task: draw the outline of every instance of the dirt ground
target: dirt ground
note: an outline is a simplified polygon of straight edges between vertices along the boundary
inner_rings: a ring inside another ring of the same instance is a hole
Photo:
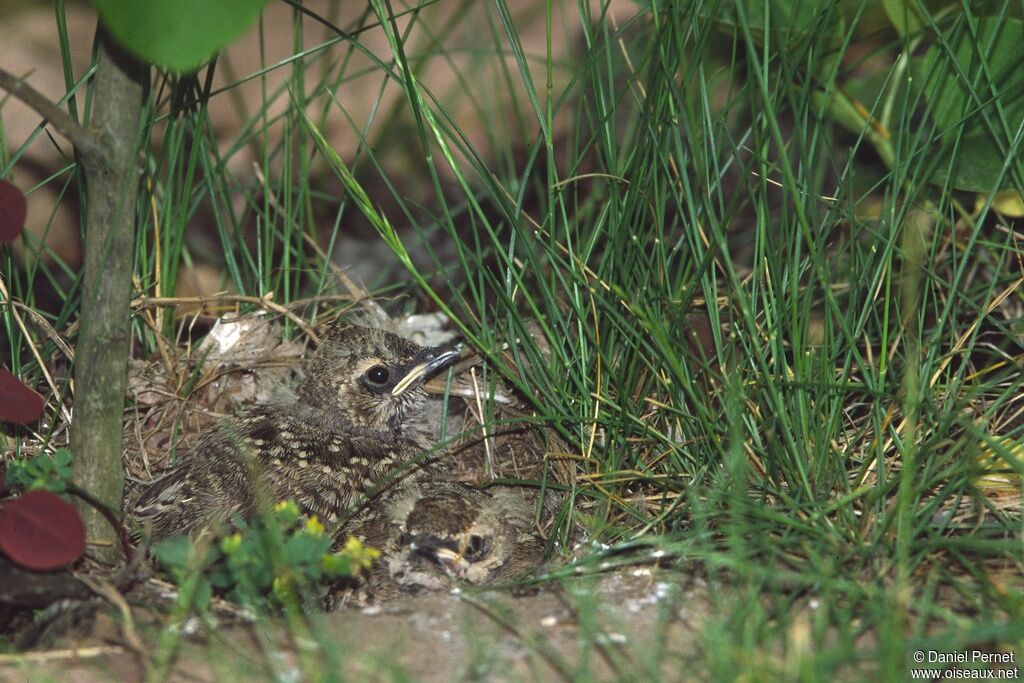
[[[438,593],[404,598],[373,607],[338,611],[316,618],[320,639],[330,645],[343,679],[438,681],[473,680],[616,680],[624,678],[677,678],[697,645],[693,636],[700,614],[707,612],[707,594],[702,582],[669,570],[637,566],[597,576],[563,581],[525,595],[514,596],[496,591]],[[186,638],[168,681],[305,680],[298,654],[302,643],[290,643],[280,622],[261,625],[234,625],[219,629],[214,636]],[[44,651],[0,657],[0,680],[24,683],[42,681],[142,681],[147,673],[140,660],[124,643],[100,642],[94,638],[74,649]],[[140,628],[143,641],[153,647],[157,633]],[[656,661],[659,671],[649,670]]]

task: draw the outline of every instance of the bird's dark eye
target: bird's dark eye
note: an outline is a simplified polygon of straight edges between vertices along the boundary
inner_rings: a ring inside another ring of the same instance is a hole
[[[490,539],[486,537],[474,534],[470,536],[463,555],[469,562],[475,562],[484,558],[490,551]]]
[[[388,381],[390,377],[389,371],[386,367],[378,365],[370,368],[365,374],[367,381],[374,385],[381,386],[385,385]]]

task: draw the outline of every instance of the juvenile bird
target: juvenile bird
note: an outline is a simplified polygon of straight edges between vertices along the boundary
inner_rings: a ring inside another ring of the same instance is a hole
[[[425,397],[422,385],[427,378],[452,364],[460,355],[454,348],[422,347],[393,333],[352,325],[336,325],[325,332],[320,347],[304,368],[304,375],[291,396],[268,405],[251,408],[213,426],[175,469],[151,484],[138,501],[135,516],[141,521],[151,520],[153,541],[176,535],[191,535],[224,521],[233,514],[252,515],[261,496],[270,503],[293,499],[306,514],[316,515],[325,523],[333,522],[347,509],[404,474],[421,475],[430,466],[423,456],[431,447],[430,430],[422,410]]]
[[[490,584],[514,578],[536,567],[543,558],[545,544],[534,528],[533,510],[519,491],[503,488],[488,492],[457,482],[425,482],[407,485],[383,498],[350,526],[349,532],[371,546],[382,550],[382,558],[361,585],[342,591],[327,602],[329,607],[347,603],[363,604],[386,599],[401,594],[449,588],[461,581],[476,585]]]

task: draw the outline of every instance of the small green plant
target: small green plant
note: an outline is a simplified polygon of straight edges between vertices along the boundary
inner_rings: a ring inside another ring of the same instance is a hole
[[[315,516],[304,518],[293,501],[277,503],[270,515],[254,517],[251,521],[234,518],[235,531],[210,544],[196,543],[185,537],[170,538],[155,545],[154,556],[179,586],[195,586],[184,597],[198,613],[205,611],[215,593],[258,613],[265,613],[297,605],[314,605],[322,595],[325,580],[356,576],[368,568],[379,555],[379,551],[365,546],[357,539],[350,537],[341,551],[331,552],[332,538]]]
[[[24,459],[13,459],[7,463],[5,485],[11,488],[21,488],[27,491],[40,490],[45,490],[57,493],[64,493],[67,489],[73,476],[71,452],[65,448],[59,448],[51,455],[46,454]]]

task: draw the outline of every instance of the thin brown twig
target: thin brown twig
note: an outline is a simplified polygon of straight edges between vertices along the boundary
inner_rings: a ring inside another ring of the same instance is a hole
[[[10,301],[14,307],[22,311],[26,316],[65,356],[70,361],[74,361],[74,351],[44,316],[32,308],[17,300]]]
[[[144,663],[147,659],[148,649],[138,634],[130,607],[124,597],[113,584],[103,579],[82,574],[79,574],[75,577],[97,595],[106,600],[116,607],[122,616],[121,630],[126,644]]]
[[[485,471],[488,478],[493,480],[494,474],[494,457],[491,444],[492,439],[488,431],[484,417],[484,410],[481,399],[481,393],[478,385],[475,367],[470,369],[470,375],[473,387],[475,402],[478,413],[476,416],[479,422],[481,427],[485,452]]]
[[[37,363],[53,395],[54,400],[66,421],[70,423],[71,415],[67,408],[61,401],[61,395],[42,357],[18,312],[18,306],[14,305],[11,310],[20,330],[26,339],[26,343]],[[0,277],[0,290],[5,302],[16,303],[13,302],[7,289],[4,280]]]
[[[86,128],[42,94],[30,86],[22,79],[0,68],[0,87],[40,115],[73,144],[76,149],[83,155],[105,156],[101,134],[96,130]]]
[[[337,278],[350,294],[353,300],[358,301],[373,314],[382,320],[388,320],[389,316],[379,304],[373,299],[368,291],[353,281],[344,270],[328,257],[318,243],[308,234],[304,233],[305,240],[323,261],[327,264],[333,275]]]
[[[272,293],[260,297],[245,295],[235,295],[224,293],[219,293],[204,297],[139,297],[131,301],[131,308],[136,309],[160,306],[168,306],[194,304],[219,303],[250,303],[283,316],[287,318],[303,331],[314,343],[319,344],[319,338],[315,331],[304,321],[287,307],[272,301]]]
[[[135,557],[129,540],[127,531],[115,511],[84,489],[74,484],[68,484],[66,489],[68,493],[86,502],[101,514],[114,530],[119,539],[126,562],[130,565]]]
[[[150,311],[146,310],[143,316],[144,321],[153,332],[157,347],[163,361],[165,367],[168,373],[173,373],[174,367],[168,347],[167,341],[164,339],[162,322],[163,320],[162,312],[164,307],[157,307],[158,315],[154,316]],[[133,274],[132,277],[133,283],[137,290],[142,291],[142,285],[137,275]],[[155,260],[159,264],[159,254]],[[158,220],[154,215],[154,221]],[[155,241],[159,244],[159,240]]]
[[[27,663],[43,663],[52,661],[90,658],[122,653],[126,649],[122,646],[106,645],[100,646],[28,652],[9,654],[0,654],[0,665],[21,665]]]
[[[298,310],[308,306],[325,302],[335,302],[339,301],[346,302],[355,302],[355,297],[350,294],[338,294],[332,295],[325,294],[294,300],[285,306],[290,310]]]

